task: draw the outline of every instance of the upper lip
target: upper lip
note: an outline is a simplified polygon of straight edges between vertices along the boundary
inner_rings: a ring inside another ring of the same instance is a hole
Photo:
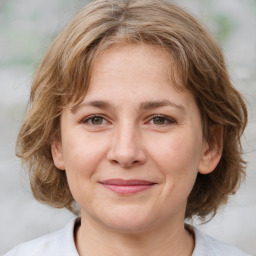
[[[107,179],[109,180],[100,181],[101,184],[108,185],[124,186],[141,185],[152,185],[157,183],[150,181],[146,180],[132,179],[127,180],[123,179]]]

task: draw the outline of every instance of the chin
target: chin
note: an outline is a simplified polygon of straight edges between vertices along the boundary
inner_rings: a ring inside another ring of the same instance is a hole
[[[125,211],[127,212],[120,212],[110,216],[105,215],[104,217],[105,218],[100,220],[102,224],[115,231],[121,233],[132,234],[136,234],[141,233],[147,231],[151,226],[151,229],[154,222],[154,218],[151,218],[154,216],[147,216],[141,213],[129,211]]]
[[[144,222],[136,222],[132,220],[130,221],[126,221],[126,223],[116,223],[118,222],[113,223],[109,223],[109,228],[116,232],[126,234],[138,234],[146,232],[149,228],[147,227],[151,226]]]

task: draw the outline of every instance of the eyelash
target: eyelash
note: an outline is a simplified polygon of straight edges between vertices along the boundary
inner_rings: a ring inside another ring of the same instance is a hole
[[[149,123],[153,122],[152,124],[154,125],[161,126],[167,126],[175,123],[177,122],[173,119],[164,115],[153,115],[155,116],[151,116],[148,122]],[[92,126],[100,126],[104,124],[104,121],[107,122],[106,118],[104,116],[100,115],[91,115],[87,117],[82,119],[80,122],[83,123],[88,124]],[[97,119],[96,118],[100,119],[102,122],[99,124],[94,124],[92,123],[93,119]],[[161,124],[154,123],[154,121],[155,119],[155,122],[157,118],[159,120],[157,121],[161,121],[165,122]]]
[[[95,124],[91,123],[93,119],[94,119],[98,118],[102,120],[103,123],[104,121],[107,122],[106,118],[104,116],[98,115],[91,115],[87,117],[82,119],[80,122],[83,123],[88,124],[92,126],[98,126],[102,125],[102,123],[100,124]]]
[[[152,124],[159,126],[165,126],[170,125],[175,123],[177,122],[173,119],[164,115],[156,115],[152,116],[149,120],[149,122],[153,121],[153,120],[158,118],[161,119],[163,120],[161,121],[168,122],[163,124],[158,124],[154,123]]]

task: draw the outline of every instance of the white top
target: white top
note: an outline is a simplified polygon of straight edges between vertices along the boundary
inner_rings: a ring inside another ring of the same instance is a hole
[[[79,256],[75,245],[74,238],[74,232],[75,224],[80,221],[78,217],[77,219],[73,219],[67,223],[64,229],[55,232],[41,237],[28,242],[23,243],[19,245],[2,256]],[[223,243],[212,238],[202,233],[194,227],[193,229],[195,236],[195,248],[192,256],[250,256],[233,246]]]

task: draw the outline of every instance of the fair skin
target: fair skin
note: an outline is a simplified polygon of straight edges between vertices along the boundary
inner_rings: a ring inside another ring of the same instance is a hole
[[[160,47],[145,45],[124,45],[110,48],[100,55],[93,66],[91,79],[88,91],[83,101],[77,107],[64,109],[61,118],[61,141],[56,140],[52,145],[52,151],[54,162],[57,168],[66,171],[70,189],[75,199],[81,208],[81,225],[77,232],[76,243],[79,255],[127,255],[146,256],[157,255],[163,256],[172,255],[192,255],[194,244],[193,237],[184,229],[184,218],[187,200],[196,178],[198,172],[206,174],[214,170],[220,158],[220,149],[216,146],[209,146],[203,137],[200,114],[194,98],[190,92],[184,89],[179,91],[172,86],[169,76],[169,69],[174,68],[169,55]]]

